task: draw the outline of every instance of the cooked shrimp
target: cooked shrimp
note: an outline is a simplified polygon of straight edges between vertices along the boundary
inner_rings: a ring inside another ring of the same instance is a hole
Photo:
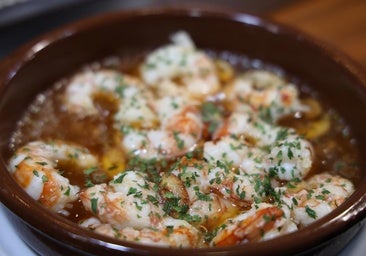
[[[261,241],[269,239],[276,235],[285,234],[297,230],[296,226],[289,218],[282,209],[272,205],[261,203],[263,204],[256,205],[250,210],[235,217],[227,220],[224,224],[218,227],[217,232],[210,243],[210,245],[217,246],[225,246],[236,245],[251,242]]]
[[[251,146],[246,142],[239,137],[227,135],[223,137],[217,141],[209,141],[204,144],[204,157],[208,162],[213,163],[221,162],[231,166],[233,168],[237,168],[240,173],[251,174],[249,175],[256,174],[260,175],[264,174],[264,157],[265,155],[263,151],[257,148]]]
[[[213,139],[216,140],[224,136],[229,135],[240,135],[248,142],[254,146],[261,147],[272,144],[276,141],[278,131],[280,130],[280,127],[268,124],[252,114],[246,113],[237,112],[233,112],[216,130],[213,135]]]
[[[222,222],[230,217],[236,216],[242,208],[236,205],[228,199],[216,193],[208,193],[206,194],[201,194],[202,197],[191,202],[189,208],[188,213],[192,218],[194,224],[199,224],[210,227],[216,224],[214,223]]]
[[[80,192],[80,197],[84,207],[95,215],[103,222],[112,224],[119,228],[129,227],[138,228],[142,228],[154,226],[162,219],[164,212],[158,204],[159,200],[159,196],[156,191],[153,190],[153,184],[147,181],[145,177],[140,173],[133,171],[125,171],[115,176],[114,179],[107,184],[99,184],[86,189]]]
[[[304,178],[309,173],[313,160],[313,151],[311,143],[297,135],[293,129],[271,125],[250,114],[234,112],[222,126],[218,128],[214,135],[215,141],[206,142],[204,146],[204,156],[209,161],[213,159],[231,163],[248,173],[261,173],[260,169],[268,173],[276,173],[279,179],[288,180],[296,178]]]
[[[138,79],[112,70],[101,70],[97,71],[88,71],[77,74],[71,80],[67,86],[64,95],[65,109],[71,113],[76,114],[81,117],[97,115],[98,111],[93,98],[98,94],[105,94],[116,101],[118,105],[118,110],[114,117],[115,122],[115,126],[119,129],[121,125],[138,125],[144,127],[150,127],[155,125],[157,117],[149,104],[152,98],[151,93],[147,90],[143,90],[144,86]]]
[[[187,199],[191,216],[196,214],[206,220],[211,221],[219,218],[229,212],[231,213],[235,212],[240,208],[246,208],[251,205],[255,197],[260,197],[254,188],[255,180],[257,176],[245,175],[236,174],[230,170],[222,163],[217,163],[217,165],[209,164],[203,161],[191,160],[187,159],[181,161],[181,166],[177,166],[172,170],[172,174],[179,178],[184,186],[186,192],[188,196]]]
[[[227,167],[219,166],[211,169],[208,176],[211,190],[212,190],[220,194],[226,198],[228,198],[237,205],[244,207],[248,207],[253,202],[254,198],[260,198],[259,189],[254,187],[258,179],[262,179],[262,177],[258,175],[250,175],[245,173],[237,174],[231,171]]]
[[[285,136],[287,137],[280,140],[273,144],[269,154],[265,156],[265,164],[264,164],[266,172],[271,173],[276,173],[279,179],[286,180],[292,180],[298,178],[305,178],[309,172],[311,168],[313,161],[313,150],[311,144],[307,141],[303,139],[296,135],[291,135],[289,134]]]
[[[303,225],[307,225],[324,216],[329,213],[345,201],[354,191],[354,186],[350,181],[337,175],[332,175],[327,173],[323,173],[314,176],[304,183],[300,185],[305,186],[298,191],[297,192],[296,188],[286,189],[282,198],[287,205],[292,209],[293,218],[296,223]]]
[[[205,181],[198,174],[199,170],[195,166],[182,169],[178,168],[171,173],[163,176],[160,186],[160,191],[165,207],[165,211],[171,216],[179,218],[183,217],[189,222],[196,225],[209,225],[237,213],[237,207],[228,200],[220,195],[210,192],[209,188],[200,183],[200,180]]]
[[[57,165],[59,161],[70,161],[81,168],[89,168],[97,165],[97,159],[84,148],[73,144],[68,144],[64,142],[60,141],[45,142],[41,141],[33,141],[18,149],[10,160],[9,165],[9,169],[20,186],[34,199],[39,201],[42,205],[55,211],[58,211],[65,207],[65,205],[76,200],[78,196],[79,187],[75,185],[71,185],[68,179],[62,176],[61,171],[57,170]]]
[[[216,72],[213,60],[203,52],[196,49],[188,34],[184,32],[178,32],[171,37],[172,43],[157,49],[148,55],[141,68],[141,76],[146,83],[156,88],[159,94],[168,95],[184,95],[194,99],[203,99],[216,93],[219,88],[219,81]]]
[[[199,140],[201,139],[203,127],[200,111],[195,105],[177,104],[177,102],[181,102],[175,97],[171,97],[161,100],[169,102],[171,111],[167,111],[169,107],[161,109],[160,118],[160,123],[161,125],[159,129],[150,129],[146,130],[142,129],[130,129],[124,133],[122,144],[126,151],[142,158],[154,159],[169,159],[183,155],[186,153],[195,149]],[[162,106],[168,106],[165,102]]]
[[[273,73],[266,71],[253,70],[246,72],[233,81],[233,82],[226,92],[228,100],[233,108],[234,111],[242,111],[246,112],[249,110],[259,113],[268,120],[272,121],[276,121],[280,118],[289,114],[299,111],[306,111],[307,109],[305,105],[303,105],[299,99],[299,93],[297,88],[292,84],[287,82],[279,76]]]
[[[200,238],[199,231],[194,227],[185,221],[167,217],[156,227],[150,227],[139,229],[130,227],[120,228],[110,224],[102,224],[98,219],[92,218],[83,221],[80,225],[85,228],[91,229],[100,234],[131,242],[136,242],[148,245],[179,248],[188,247],[193,248],[199,245]]]
[[[94,230],[99,233],[130,241],[137,241],[148,244],[174,247],[187,246],[192,247],[196,246],[199,240],[199,232],[185,220],[179,220],[166,216],[160,204],[160,196],[154,189],[152,184],[145,179],[140,173],[133,171],[127,171],[116,175],[112,181],[107,184],[96,185],[81,192],[80,197],[85,207],[99,218],[97,219],[89,219],[80,225]]]

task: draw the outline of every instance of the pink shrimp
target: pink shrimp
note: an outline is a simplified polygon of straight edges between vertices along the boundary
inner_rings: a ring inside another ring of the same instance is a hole
[[[74,163],[81,168],[88,168],[97,166],[97,158],[90,154],[87,149],[74,144],[70,144],[60,141],[45,142],[41,141],[33,141],[18,149],[10,160],[9,165],[10,172],[12,172],[15,179],[19,184],[32,198],[39,201],[42,205],[55,211],[58,211],[65,207],[66,204],[76,200],[79,192],[79,187],[75,185],[71,185],[68,179],[62,176],[57,168],[58,161],[66,161]]]
[[[227,246],[259,241],[266,239],[266,234],[270,232],[270,237],[274,236],[273,232],[282,233],[291,232],[296,230],[296,226],[286,217],[283,210],[274,206],[265,204],[261,204],[258,209],[253,208],[253,209],[225,222],[225,224],[220,226],[217,233],[210,244],[219,247],[223,246]]]

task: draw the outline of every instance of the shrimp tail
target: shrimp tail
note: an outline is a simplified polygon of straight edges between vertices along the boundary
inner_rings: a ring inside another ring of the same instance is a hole
[[[282,210],[276,207],[270,207],[264,209],[258,210],[255,215],[250,216],[247,218],[239,222],[236,228],[230,230],[226,229],[215,238],[215,245],[219,247],[245,243],[248,242],[259,241],[266,231],[271,230],[274,226],[277,220],[283,217],[284,213]]]

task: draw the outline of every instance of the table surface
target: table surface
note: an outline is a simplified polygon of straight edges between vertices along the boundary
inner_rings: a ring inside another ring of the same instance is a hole
[[[366,0],[302,0],[300,1],[295,1],[276,10],[267,12],[266,15],[275,20],[280,22],[297,28],[341,50],[366,68]]]

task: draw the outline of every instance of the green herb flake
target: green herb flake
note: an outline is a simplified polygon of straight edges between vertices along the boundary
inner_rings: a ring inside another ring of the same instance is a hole
[[[276,216],[274,215],[270,215],[264,214],[263,217],[264,221],[267,223],[274,221],[276,218]]]
[[[313,218],[314,219],[318,218],[317,217],[316,212],[308,206],[305,206],[305,210],[309,217]]]
[[[36,164],[38,164],[42,166],[48,165],[47,164],[47,162],[36,162]]]
[[[64,193],[65,196],[70,196],[70,190],[71,190],[70,186],[68,186],[66,191]]]
[[[325,201],[323,200],[325,200],[325,196],[323,195],[316,195],[315,198],[321,200]]]
[[[170,226],[166,226],[167,233],[167,237],[168,236],[173,233],[174,229],[174,226],[168,225]]]
[[[43,175],[42,178],[42,182],[45,183],[49,180],[47,176]]]
[[[89,175],[96,171],[97,169],[97,167],[93,166],[95,167],[91,167],[83,171],[83,172],[85,175]]]
[[[287,155],[290,160],[294,157],[294,155],[290,147],[288,149]]]
[[[276,141],[280,141],[286,139],[288,135],[288,129],[284,128],[280,129],[277,133],[276,137]]]
[[[223,114],[223,110],[218,106],[212,102],[204,102],[201,107],[202,121],[206,123],[208,128],[208,132],[211,134],[216,130],[221,121]]]
[[[330,194],[330,191],[324,188],[321,192],[323,195]]]
[[[94,184],[90,178],[87,178],[85,181],[85,182],[84,186],[87,187],[87,188],[95,186],[94,185]]]
[[[98,198],[94,198],[90,199],[92,213],[95,214],[97,214]]]
[[[177,144],[177,146],[179,149],[183,149],[184,147],[184,140],[182,140],[179,136],[179,132],[177,131],[173,131],[173,135],[175,140]]]
[[[137,210],[141,211],[142,210],[142,206],[140,205],[136,202],[134,202],[135,205]]]
[[[151,195],[147,195],[147,200],[153,204],[157,206],[159,202],[157,198]]]
[[[130,187],[127,193],[127,196],[134,194],[138,193],[137,192],[137,189],[133,187]]]
[[[122,182],[124,178],[127,174],[127,172],[123,172],[125,173],[122,173],[115,179],[113,181],[114,184],[118,184],[122,183]]]
[[[127,86],[123,84],[118,86],[117,86],[115,90],[116,93],[122,98],[124,97],[124,93],[127,87]]]
[[[296,198],[292,198],[292,201],[295,206],[299,205],[298,204],[298,202]]]

